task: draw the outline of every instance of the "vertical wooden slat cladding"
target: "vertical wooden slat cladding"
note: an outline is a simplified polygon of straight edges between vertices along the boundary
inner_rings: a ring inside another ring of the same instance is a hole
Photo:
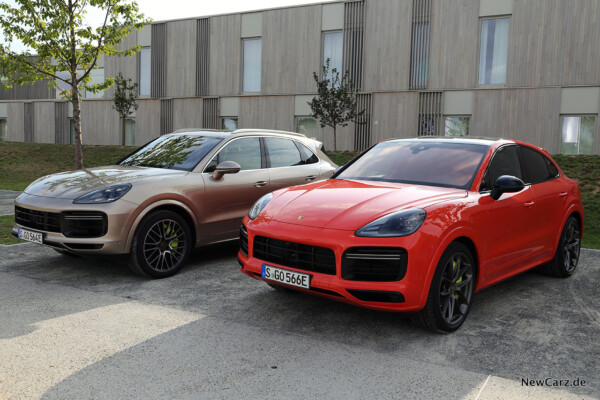
[[[131,57],[105,56],[104,69],[105,77],[115,77],[120,71],[125,78],[129,78],[139,83],[139,60],[139,52],[135,56]],[[118,50],[123,50],[135,47],[137,44],[137,30],[132,30],[124,39],[124,40],[114,47]],[[112,99],[114,96],[115,87],[113,86],[105,90],[104,98],[108,99]],[[150,29],[150,27],[146,27],[146,29]]]
[[[495,89],[474,91],[473,104],[473,110],[469,130],[469,135],[522,140],[544,148],[553,154],[560,152],[561,131],[560,122],[561,88],[533,88],[529,89]]]
[[[596,84],[600,83],[600,51],[598,51],[598,38],[600,38],[600,3],[596,0],[515,0],[510,22],[507,74],[507,86],[534,86],[577,85]]]
[[[195,92],[196,96],[205,96],[209,94],[209,87],[210,45],[210,18],[197,19],[196,46],[196,90]]]
[[[167,28],[166,23],[159,23],[155,24],[152,24],[151,41],[151,97],[164,97],[166,94],[166,79],[167,71],[166,67],[167,55],[167,49],[166,45],[167,37]]]
[[[211,98],[203,98],[202,111],[202,128],[211,129],[219,129],[219,98],[213,97]]]
[[[315,91],[315,84],[312,78],[312,73],[320,71],[321,15],[322,11],[321,5],[263,11],[262,62],[262,76],[263,94],[302,93],[310,93]]]
[[[47,79],[43,80],[39,81],[32,84],[28,84],[20,86],[19,85],[15,85],[10,89],[5,90],[4,88],[0,88],[0,100],[23,100],[34,99],[38,100],[47,99],[56,99],[56,91],[48,86],[48,85],[51,80]]]
[[[180,20],[166,22],[166,31],[164,39],[166,44],[165,69],[164,75],[166,84],[164,96],[169,98],[178,97],[191,97],[195,96],[197,33],[196,34],[197,25],[196,20]]]
[[[196,97],[194,98],[189,98],[173,99],[173,129],[174,131],[187,128],[201,128],[203,120],[203,99]]]
[[[363,1],[353,1],[344,3],[344,19],[343,42],[343,70],[349,72],[349,76],[353,83],[356,89],[361,89],[363,82],[363,58],[365,6]]]
[[[138,108],[136,112],[136,118],[135,137],[136,143],[143,144],[160,136],[161,122],[160,124],[161,118],[161,101],[156,99],[138,99]]]
[[[372,120],[371,145],[382,140],[393,138],[406,138],[415,137],[418,131],[416,129],[419,123],[419,98],[420,94],[417,92],[406,92],[385,93],[374,93],[372,96],[372,110],[373,108]]]
[[[431,0],[413,0],[412,16],[411,43],[411,51],[410,76],[409,89],[427,89],[429,62],[430,26],[431,18]]]
[[[19,102],[14,102],[12,103],[7,103],[7,139],[9,141],[16,141],[21,142],[25,141],[24,136],[24,105],[27,103]]]
[[[479,1],[467,0],[432,0],[432,6],[430,30],[430,43],[428,81],[428,88],[472,88],[477,86],[478,79],[479,29]],[[509,47],[514,44],[510,41]]]
[[[24,142],[34,142],[34,102],[28,102],[24,104]]]
[[[162,99],[160,105],[160,134],[162,135],[173,132],[173,99]]]
[[[362,87],[362,91],[391,91],[408,89],[410,69],[411,34],[411,13],[412,1],[406,0],[376,0],[367,2],[365,6],[364,62],[364,81]]]
[[[50,101],[33,102],[33,138],[36,143],[55,143],[55,102]]]
[[[241,14],[233,14],[224,16],[210,17],[210,58],[209,62],[210,68],[209,76],[213,78],[209,80],[209,95],[213,96],[222,95],[237,95],[240,91],[241,63]]]
[[[68,117],[68,102],[56,102],[55,105],[55,143],[60,144],[69,144],[70,140],[70,125]]]
[[[122,145],[122,136],[121,132],[122,126],[118,113],[113,108],[113,102],[109,100],[85,100],[81,102],[82,124],[82,131],[83,143],[89,145]]]
[[[419,111],[418,132],[419,136],[425,136],[444,135],[442,112],[442,92],[419,92]]]
[[[355,150],[363,150],[369,147],[371,143],[371,127],[372,105],[372,94],[357,94],[357,107],[358,111],[364,110],[364,113],[357,120],[355,126],[355,141],[354,146]]]
[[[276,130],[294,131],[294,96],[245,96],[240,98],[239,128],[271,129]]]

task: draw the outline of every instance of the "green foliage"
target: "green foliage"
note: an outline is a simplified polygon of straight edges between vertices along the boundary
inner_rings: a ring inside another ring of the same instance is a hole
[[[15,220],[13,215],[8,215],[6,216],[0,216],[0,245],[7,245],[21,243],[25,242],[21,240],[12,235],[12,229],[15,224]]]
[[[313,118],[317,118],[321,127],[329,126],[334,129],[334,150],[337,150],[336,139],[336,130],[338,125],[345,127],[351,121],[358,123],[357,119],[364,114],[365,110],[358,110],[354,85],[347,70],[340,78],[340,74],[335,67],[330,72],[330,59],[328,58],[325,65],[322,68],[322,79],[320,79],[316,72],[313,72],[313,78],[317,86],[317,90],[318,96],[314,98],[308,103],[311,109]]]
[[[113,109],[117,111],[122,118],[125,118],[130,115],[133,111],[138,109],[137,100],[137,93],[138,83],[133,83],[130,78],[125,79],[120,72],[115,78],[115,89]]]

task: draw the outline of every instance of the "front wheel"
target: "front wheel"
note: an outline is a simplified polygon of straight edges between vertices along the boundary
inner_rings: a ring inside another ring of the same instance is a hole
[[[581,245],[581,230],[579,222],[574,216],[570,216],[564,226],[559,243],[554,257],[549,263],[545,265],[542,271],[549,275],[557,277],[564,278],[571,276],[575,271],[578,263]]]
[[[466,319],[471,307],[476,279],[474,259],[469,249],[461,243],[455,242],[450,245],[443,254],[436,268],[430,288],[425,308],[416,315],[415,321],[425,329],[435,332],[452,332],[458,329]]]
[[[130,253],[129,264],[130,269],[137,274],[154,278],[164,278],[174,275],[181,269],[191,253],[193,244],[191,238],[191,232],[185,220],[179,214],[166,210],[151,213],[144,219],[136,231],[133,239]]]

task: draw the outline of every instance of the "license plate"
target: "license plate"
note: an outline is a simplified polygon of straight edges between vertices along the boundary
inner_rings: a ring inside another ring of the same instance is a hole
[[[41,244],[43,244],[43,233],[31,231],[23,229],[19,229],[18,231],[18,235],[19,239],[20,239],[31,242]]]
[[[262,277],[271,280],[289,285],[303,288],[308,289],[310,288],[310,275],[286,270],[268,265],[264,264],[262,266]]]

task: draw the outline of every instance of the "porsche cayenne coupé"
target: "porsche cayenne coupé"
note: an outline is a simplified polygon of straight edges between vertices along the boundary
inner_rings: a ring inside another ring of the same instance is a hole
[[[261,196],[276,189],[330,177],[336,167],[320,149],[321,144],[300,134],[259,130],[237,130],[232,132],[197,131],[181,132],[162,136],[140,148],[115,165],[49,175],[34,181],[15,201],[15,226],[12,233],[22,239],[50,246],[63,253],[129,255],[129,265],[134,272],[156,278],[173,275],[181,268],[194,247],[237,238],[241,221],[253,203]]]
[[[267,194],[257,201],[242,222],[238,259],[244,273],[277,288],[294,289],[375,309],[416,313],[415,320],[426,329],[442,332],[455,331],[464,322],[469,312],[475,292],[514,275],[543,264],[546,272],[557,277],[567,277],[574,273],[578,262],[583,224],[583,212],[577,183],[565,176],[546,151],[525,143],[515,141],[456,138],[420,138],[381,142],[342,167],[329,180],[283,189]]]

